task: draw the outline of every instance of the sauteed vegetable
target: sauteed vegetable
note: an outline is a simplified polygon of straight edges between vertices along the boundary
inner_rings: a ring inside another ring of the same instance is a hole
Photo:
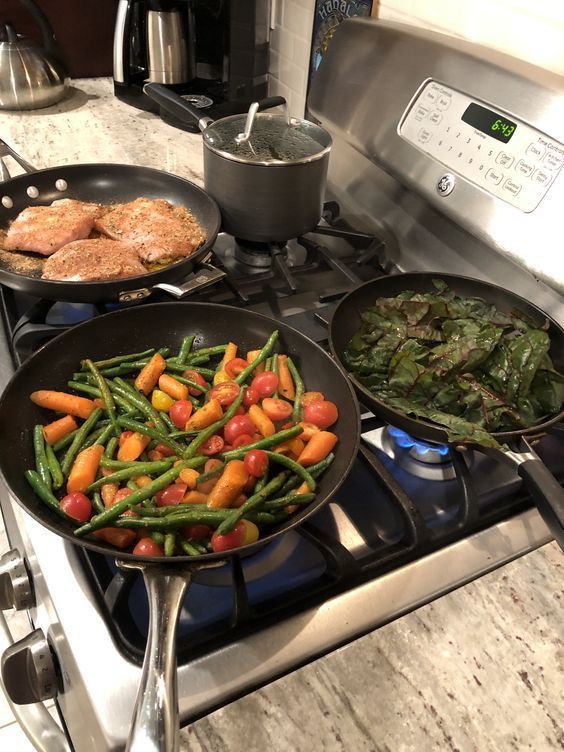
[[[357,379],[379,399],[398,410],[431,420],[444,426],[451,441],[469,441],[487,446],[499,446],[491,433],[516,430],[537,424],[545,417],[559,412],[564,398],[564,376],[556,371],[549,355],[550,341],[547,330],[538,327],[520,312],[503,313],[480,298],[461,298],[455,295],[442,280],[435,280],[436,293],[403,292],[392,298],[378,298],[373,306],[362,312],[363,325],[350,341],[344,353],[344,362]]]
[[[338,419],[338,407],[319,392],[307,392],[297,367],[287,355],[275,352],[279,333],[275,330],[261,349],[239,354],[236,342],[193,350],[194,336],[186,336],[178,353],[172,357],[168,348],[153,349],[98,361],[84,359],[68,384],[73,393],[39,389],[30,395],[33,402],[46,409],[66,414],[45,425],[36,425],[33,432],[36,467],[26,471],[26,478],[40,499],[56,513],[75,525],[75,536],[93,535],[117,547],[150,556],[193,555],[236,548],[257,541],[262,530],[279,523],[315,498],[316,480],[333,461],[337,436],[328,430]]]

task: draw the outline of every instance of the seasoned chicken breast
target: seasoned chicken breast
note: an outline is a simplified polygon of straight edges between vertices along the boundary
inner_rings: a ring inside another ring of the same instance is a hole
[[[139,198],[129,203],[118,205],[95,220],[95,228],[110,238],[129,242],[135,245],[142,260],[149,262],[168,262],[188,256],[196,250],[205,240],[205,234],[193,216],[186,208],[173,205],[162,199]]]
[[[80,281],[109,280],[145,274],[146,270],[140,260],[136,248],[130,244],[103,238],[80,240],[68,244],[49,257],[44,265],[42,277],[53,280]]]
[[[44,255],[51,255],[70,242],[88,237],[93,228],[95,218],[103,212],[102,207],[97,204],[83,202],[70,199],[64,199],[53,202],[51,206],[38,206],[26,208],[18,215],[9,228],[4,243],[4,249],[13,251],[17,250],[35,252]]]

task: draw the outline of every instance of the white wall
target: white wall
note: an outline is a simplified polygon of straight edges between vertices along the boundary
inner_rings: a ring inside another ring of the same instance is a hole
[[[462,37],[497,49],[558,73],[564,75],[564,0],[379,0],[375,0],[373,14],[383,19],[409,23]],[[270,48],[270,93],[285,96],[290,106],[291,114],[300,118],[304,111],[315,0],[271,0],[273,9]]]
[[[499,50],[539,66],[564,75],[564,0],[379,0],[378,18],[413,24],[462,37]]]

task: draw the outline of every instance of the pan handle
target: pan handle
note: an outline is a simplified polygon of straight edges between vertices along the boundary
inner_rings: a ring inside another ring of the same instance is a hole
[[[4,141],[0,138],[0,158],[7,156],[11,156],[22,168],[28,174],[36,171],[36,168],[24,159],[16,152]],[[3,169],[2,174],[2,181],[10,178],[8,173],[8,178],[4,177],[5,173]],[[5,170],[7,171],[6,165],[4,165]]]
[[[188,102],[179,95],[173,92],[164,85],[155,83],[149,83],[144,85],[143,90],[147,96],[183,122],[191,122],[195,121],[202,133],[214,119],[207,116],[202,116],[201,111]]]
[[[533,499],[542,518],[559,546],[564,550],[564,490],[556,479],[532,448],[525,438],[521,439],[525,451],[518,452],[508,451],[503,451],[505,461],[514,466],[517,465],[517,472],[523,480]]]
[[[170,566],[147,562],[116,559],[116,563],[120,568],[141,570],[148,595],[150,616],[148,638],[140,684],[136,700],[132,726],[125,752],[177,752],[179,744],[179,722],[177,688],[176,631],[178,618],[185,594],[190,585],[194,573],[202,569],[221,566],[226,563],[220,560],[204,564],[198,563]]]

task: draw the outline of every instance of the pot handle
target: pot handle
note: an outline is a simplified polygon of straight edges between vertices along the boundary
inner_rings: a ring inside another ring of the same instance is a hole
[[[559,546],[564,550],[564,490],[559,483],[526,440],[521,439],[525,451],[516,452],[510,451],[502,451],[506,462],[514,466],[517,465],[517,471],[530,493],[542,518]]]
[[[256,114],[260,111],[279,106],[283,106],[285,118],[288,126],[292,125],[291,124],[287,103],[284,97],[278,96],[273,96],[252,103],[249,108],[246,119],[244,132],[238,134],[235,138],[236,143],[240,144],[248,141],[251,135]]]
[[[202,116],[201,111],[192,105],[180,96],[161,84],[155,83],[149,83],[144,85],[143,90],[147,96],[183,122],[190,122],[195,121],[202,133],[214,119],[207,116]]]

